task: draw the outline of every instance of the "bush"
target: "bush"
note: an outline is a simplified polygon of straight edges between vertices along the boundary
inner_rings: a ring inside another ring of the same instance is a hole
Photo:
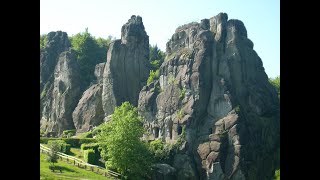
[[[92,143],[90,144],[81,144],[81,149],[82,151],[86,150],[91,149],[95,150],[95,152],[98,152],[99,144],[97,143]]]
[[[74,129],[72,130],[67,130],[63,131],[62,137],[67,138],[69,138],[75,135],[76,134],[76,130]]]
[[[43,137],[45,132],[43,131],[45,130],[40,129],[40,137]]]
[[[91,132],[87,132],[85,133],[84,133],[78,136],[80,138],[93,138],[93,133]]]
[[[147,85],[150,85],[152,82],[160,77],[160,73],[159,69],[155,71],[151,70],[147,81]]]
[[[97,141],[96,139],[90,138],[54,138],[40,137],[40,143],[45,144],[49,143],[48,142],[48,141],[53,140],[62,140],[68,144],[72,145],[70,146],[73,147],[80,147],[82,143],[83,144],[96,143]]]
[[[66,153],[64,154],[69,154],[70,152],[70,147],[71,147],[69,143],[68,145],[65,141],[61,140],[49,140],[48,143],[49,148],[51,146],[52,146],[53,143],[57,143],[59,147],[59,152]]]
[[[98,159],[97,158],[95,151],[96,150],[90,149],[86,149],[88,150],[84,150],[83,153],[84,161],[90,164],[97,164]]]
[[[180,90],[180,94],[179,98],[182,99],[185,97],[186,92],[186,88],[182,88],[184,89]]]
[[[168,159],[170,151],[169,147],[159,139],[157,140],[151,141],[149,145],[149,149],[152,154],[153,154],[154,160],[156,162],[166,162]]]

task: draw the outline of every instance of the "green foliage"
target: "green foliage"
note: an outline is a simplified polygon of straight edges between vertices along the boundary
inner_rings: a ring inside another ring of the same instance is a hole
[[[238,104],[235,108],[235,112],[238,114],[240,114],[240,106]]]
[[[59,149],[58,151],[63,153],[68,154],[70,153],[70,149],[71,147],[69,143],[68,145],[65,141],[61,140],[52,140],[48,141],[48,146],[51,146],[51,144],[58,144],[59,148]]]
[[[166,144],[164,143],[159,139],[157,140],[151,141],[149,145],[149,149],[152,154],[154,158],[154,162],[163,162],[167,161],[169,156],[170,150]]]
[[[89,144],[81,144],[81,149],[82,151],[86,150],[91,149],[95,150],[96,153],[97,151],[98,153],[99,143],[91,143]]]
[[[155,87],[155,92],[160,93],[163,91],[158,83]]]
[[[45,130],[40,129],[40,137],[43,137],[45,132],[43,131]]]
[[[46,160],[51,163],[51,164],[54,168],[54,163],[57,163],[58,159],[57,151],[58,153],[60,149],[61,148],[59,142],[55,141],[52,141],[52,143],[48,144],[48,148],[49,147],[51,151],[49,151],[47,155],[47,159]]]
[[[275,171],[275,175],[274,180],[280,180],[280,169],[279,169]]]
[[[186,92],[186,88],[182,88],[184,89],[180,90],[180,94],[179,98],[182,99],[185,97]]]
[[[151,65],[151,69],[154,70],[155,70],[159,69],[164,60],[165,56],[165,53],[160,50],[157,46],[158,45],[152,46],[150,44],[149,49],[149,60]]]
[[[74,129],[70,130],[67,130],[63,131],[62,137],[67,138],[69,138],[75,135],[76,134],[76,130]]]
[[[49,143],[48,142],[48,141],[53,140],[62,140],[68,144],[72,145],[70,146],[73,147],[80,147],[81,145],[81,144],[85,143],[89,144],[90,143],[96,143],[97,141],[96,139],[90,138],[54,138],[40,137],[40,143],[45,144]]]
[[[175,81],[175,78],[171,73],[168,78],[168,83],[171,85],[176,85],[178,83],[176,79]]]
[[[150,69],[150,73],[147,81],[147,85],[150,85],[152,82],[160,77],[160,74],[159,69],[155,71],[151,70]]]
[[[41,35],[40,36],[40,50],[45,48],[45,47],[47,43],[47,35],[45,34]]]
[[[88,150],[84,150],[83,153],[84,161],[90,164],[97,164],[98,159],[97,158],[95,151],[96,150],[90,149],[86,149]]]
[[[105,40],[106,39],[100,38],[96,39],[89,33],[87,27],[85,31],[86,32],[79,33],[69,38],[71,42],[72,49],[76,51],[77,56],[77,60],[79,64],[80,68],[80,72],[82,73],[82,77],[84,86],[87,87],[92,80],[94,80],[94,73],[95,65],[102,62],[106,61],[106,54],[108,48],[111,41],[109,38]]]
[[[151,164],[151,156],[146,143],[142,142],[140,139],[144,133],[144,129],[142,125],[142,117],[138,115],[138,110],[128,102],[124,102],[121,106],[116,108],[112,116],[112,120],[109,122],[100,126],[101,130],[97,137],[99,143],[100,143],[104,153],[107,158],[106,165],[107,168],[115,169],[122,174],[129,177],[133,179],[143,179],[149,172]]]
[[[83,133],[77,137],[81,138],[93,138],[93,132],[85,132],[87,133]]]
[[[62,175],[59,171],[59,173],[53,172],[49,169],[50,163],[46,161],[46,155],[42,153],[40,153],[40,179],[47,180],[67,180],[80,179],[101,180],[110,180],[113,178],[106,177],[91,171],[86,170],[73,165],[63,161],[60,161],[55,164],[55,166],[60,168],[61,170],[62,168]],[[6,178],[9,179],[16,179],[14,178]]]
[[[272,83],[270,84],[274,86],[278,94],[278,98],[280,99],[280,76],[275,77],[277,78],[269,78],[269,82]]]
[[[183,113],[182,109],[181,109],[177,111],[176,116],[180,121],[182,119],[184,114]]]

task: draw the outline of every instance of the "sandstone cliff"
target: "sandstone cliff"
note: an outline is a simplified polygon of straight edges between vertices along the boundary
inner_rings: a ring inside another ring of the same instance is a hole
[[[254,50],[252,41],[247,38],[247,32],[243,23],[238,20],[228,20],[227,14],[221,13],[209,19],[204,19],[199,23],[192,23],[179,27],[168,42],[166,51],[167,55],[165,61],[160,68],[160,78],[141,90],[139,98],[139,110],[145,118],[145,126],[151,135],[144,137],[150,140],[161,139],[167,143],[175,144],[185,129],[186,137],[179,151],[175,154],[172,166],[176,169],[178,179],[272,179],[274,172],[275,150],[279,144],[279,103],[275,89],[270,85],[261,60]]]
[[[47,37],[48,43],[44,50],[40,54],[40,88],[41,92],[40,103],[40,128],[47,132],[54,131],[60,134],[63,130],[70,129],[74,129],[74,125],[72,119],[72,113],[81,95],[79,76],[79,68],[74,54],[70,47],[70,43],[66,33],[59,31],[49,33]]]
[[[141,89],[146,83],[149,73],[149,37],[145,31],[141,16],[133,16],[123,25],[121,31],[121,39],[113,41],[110,46],[108,51],[106,64],[104,69],[103,78],[103,83],[102,100],[104,112],[108,115],[112,114],[116,106],[120,106],[123,102],[128,101],[137,107],[139,94]]]

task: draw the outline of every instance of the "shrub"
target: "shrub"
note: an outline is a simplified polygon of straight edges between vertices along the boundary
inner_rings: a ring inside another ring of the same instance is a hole
[[[160,73],[159,69],[155,71],[151,70],[147,81],[147,85],[150,85],[152,82],[160,77]]]
[[[91,132],[87,132],[85,133],[84,133],[78,136],[80,138],[93,138],[93,133]]]
[[[174,77],[171,73],[168,78],[168,82],[170,85],[174,85],[178,84],[177,79],[176,81]]]
[[[165,143],[164,143],[159,139],[157,140],[153,140],[155,141],[150,142],[149,147],[150,152],[153,154],[155,162],[161,161],[159,162],[164,162],[166,161],[170,151],[167,147],[166,149]]]
[[[74,129],[72,130],[67,130],[63,131],[62,137],[67,138],[68,138],[75,135],[76,134],[76,130]]]
[[[182,109],[178,110],[180,111],[177,111],[176,115],[177,119],[181,120],[182,119],[184,115]]]
[[[91,143],[89,144],[81,144],[81,149],[82,151],[86,150],[91,149],[95,150],[96,153],[98,153],[99,144],[97,143]]]
[[[40,137],[43,137],[45,132],[43,131],[45,130],[40,129]]]
[[[49,139],[48,144],[49,147],[53,145],[51,144],[58,144],[59,148],[59,152],[66,153],[64,154],[69,154],[70,152],[70,147],[71,147],[69,143],[68,145],[65,141],[61,140],[50,140]]]
[[[186,92],[186,88],[182,88],[184,89],[180,90],[180,94],[179,98],[182,99],[185,97]]]
[[[97,164],[98,159],[95,157],[97,157],[95,151],[96,150],[90,149],[86,149],[88,150],[84,150],[83,153],[84,161],[90,164]]]
[[[40,143],[46,144],[49,142],[47,141],[54,140],[62,140],[68,144],[72,145],[70,146],[73,147],[80,147],[82,143],[83,144],[96,143],[97,141],[96,139],[90,138],[54,138],[40,137]]]

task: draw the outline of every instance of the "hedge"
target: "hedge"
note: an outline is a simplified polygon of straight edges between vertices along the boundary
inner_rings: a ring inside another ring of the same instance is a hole
[[[79,147],[82,145],[80,144],[96,143],[97,141],[96,139],[90,138],[54,138],[40,137],[40,143],[45,144],[47,144],[49,140],[62,140],[66,142],[66,143],[71,145],[71,147]]]
[[[91,149],[95,150],[96,154],[98,152],[99,144],[97,143],[91,143],[89,144],[81,144],[81,149],[82,151],[85,150]]]
[[[62,137],[63,136],[64,138],[68,138],[75,135],[76,134],[76,130],[74,129],[72,130],[67,130],[63,131]]]
[[[97,158],[95,151],[96,150],[90,149],[86,149],[88,150],[84,150],[83,153],[84,161],[90,164],[97,164],[98,159]]]
[[[68,145],[65,141],[59,140],[49,140],[48,143],[49,146],[52,142],[56,142],[58,143],[60,147],[60,151],[58,151],[66,154],[70,154],[70,149],[71,147],[69,143]]]

